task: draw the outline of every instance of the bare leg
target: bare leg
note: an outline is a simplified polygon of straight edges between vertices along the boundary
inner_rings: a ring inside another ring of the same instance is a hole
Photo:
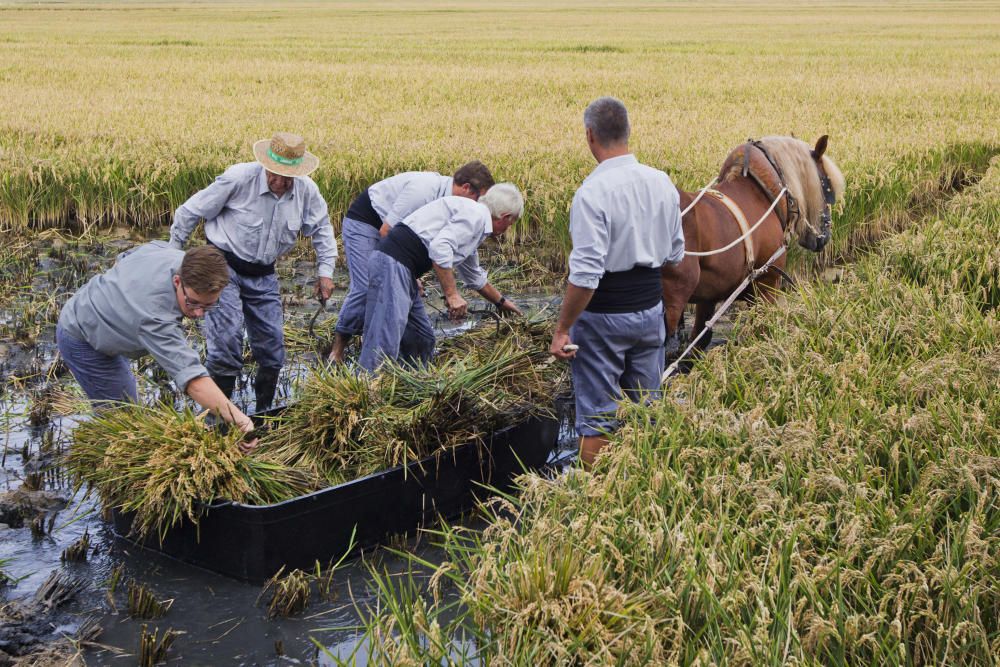
[[[581,436],[580,441],[580,458],[583,463],[584,469],[588,471],[592,469],[595,460],[599,452],[608,444],[609,440],[607,436],[601,435],[593,436]]]
[[[337,363],[343,363],[345,360],[346,348],[353,336],[337,332],[335,335],[333,346],[328,358],[328,360]]]

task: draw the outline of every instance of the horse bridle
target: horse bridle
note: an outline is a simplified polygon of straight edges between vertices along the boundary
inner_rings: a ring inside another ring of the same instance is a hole
[[[836,198],[831,182],[822,163],[822,156],[817,156],[814,150],[810,152],[816,166],[824,200],[824,209],[821,215],[821,230],[815,229],[807,218],[803,221],[818,238],[828,241],[831,233],[832,221],[832,207],[835,202]],[[786,189],[785,193],[787,212],[785,219],[778,216],[783,231],[787,230],[789,222],[794,219],[802,219],[800,206],[797,200],[788,189],[782,170],[761,141],[748,138],[747,145],[760,151],[771,165],[778,177],[782,187]],[[743,177],[754,176],[749,171],[749,149],[744,151],[744,157],[742,173]],[[769,198],[773,196],[758,179],[752,178]]]
[[[749,170],[750,153],[749,148],[755,148],[762,153],[777,175],[781,186],[785,189],[786,209],[786,214],[783,218],[780,213],[780,209],[776,210],[783,232],[787,229],[790,220],[800,217],[800,211],[797,200],[788,189],[782,170],[761,141],[748,138],[747,143],[748,149],[744,150],[744,156],[742,172],[743,177],[751,176],[754,181],[764,192],[768,198],[773,198],[775,194],[769,191]]]

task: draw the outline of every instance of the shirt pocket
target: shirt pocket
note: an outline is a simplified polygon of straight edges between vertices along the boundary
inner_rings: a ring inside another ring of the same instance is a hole
[[[239,218],[235,226],[237,238],[236,240],[243,250],[251,255],[255,255],[258,247],[263,229],[263,218],[243,216]]]
[[[280,233],[281,245],[286,247],[294,245],[296,241],[302,226],[302,221],[300,217],[294,216],[290,216],[285,220],[280,229]]]

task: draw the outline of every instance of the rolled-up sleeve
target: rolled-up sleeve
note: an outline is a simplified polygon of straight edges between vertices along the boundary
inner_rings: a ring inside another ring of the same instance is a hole
[[[189,345],[183,330],[179,323],[159,320],[146,320],[139,325],[138,338],[140,343],[173,380],[176,386],[182,391],[186,391],[187,384],[194,378],[210,375],[201,362],[199,356]]]
[[[456,266],[456,271],[464,283],[467,288],[478,291],[484,287],[488,281],[488,274],[480,265],[478,252],[475,252]]]
[[[201,219],[210,220],[218,216],[238,185],[231,168],[222,174],[211,184],[191,197],[175,211],[173,224],[170,229],[170,246],[178,249],[182,248]]]
[[[570,233],[573,247],[569,259],[569,282],[577,287],[595,290],[604,274],[609,244],[609,234],[603,212],[588,199],[584,191],[578,191],[573,200],[570,215]]]
[[[329,220],[328,205],[317,187],[310,195],[303,212],[302,234],[311,238],[317,257],[317,273],[318,277],[332,278],[334,266],[337,255],[337,247],[332,225]]]

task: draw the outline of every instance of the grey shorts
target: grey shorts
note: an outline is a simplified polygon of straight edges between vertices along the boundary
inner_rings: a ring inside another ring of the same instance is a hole
[[[580,347],[571,365],[576,407],[576,430],[582,437],[611,433],[620,426],[614,415],[623,395],[635,402],[647,402],[659,398],[660,381],[664,366],[664,349],[665,328],[662,303],[646,310],[630,313],[596,313],[584,311],[570,330],[571,340]]]

